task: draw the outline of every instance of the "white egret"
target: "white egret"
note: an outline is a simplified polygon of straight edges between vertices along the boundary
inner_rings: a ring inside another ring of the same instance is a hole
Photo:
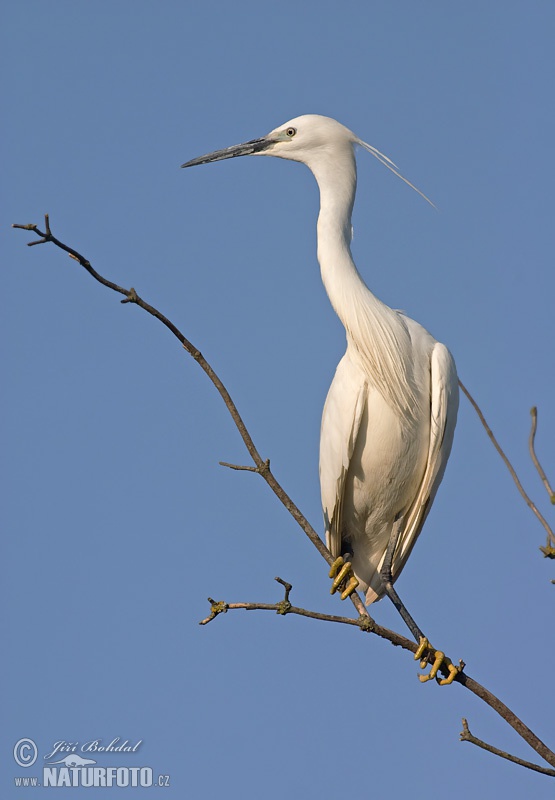
[[[329,577],[335,577],[331,592],[343,586],[343,599],[359,585],[365,591],[367,605],[388,593],[423,650],[429,645],[401,602],[392,584],[401,572],[420,533],[444,473],[453,438],[458,406],[458,385],[455,364],[447,348],[432,337],[421,325],[378,300],[365,285],[354,263],[350,248],[352,235],[351,218],[356,189],[355,146],[360,145],[417,191],[400,173],[392,161],[335,120],[320,115],[306,115],[288,121],[265,136],[188,161],[185,167],[246,155],[267,155],[305,163],[316,178],[320,192],[320,209],[317,225],[317,255],[326,292],[347,333],[347,350],[337,369],[324,406],[320,443],[320,479],[327,545],[336,562]],[[441,662],[439,658],[432,671],[434,676]]]

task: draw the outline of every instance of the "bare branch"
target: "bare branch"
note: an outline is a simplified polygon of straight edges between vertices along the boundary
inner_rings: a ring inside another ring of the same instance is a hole
[[[535,438],[537,427],[537,409],[534,405],[530,412],[532,420],[529,441],[529,448],[531,457],[535,467],[545,487],[552,504],[555,505],[555,494],[537,457],[535,450]]]
[[[510,461],[501,447],[488,424],[480,408],[470,393],[459,379],[459,385],[461,389],[466,396],[476,412],[487,434],[495,448],[505,464],[518,490],[525,502],[532,511],[543,526],[547,533],[548,541],[555,545],[555,534],[545,519],[524,489]]]
[[[229,610],[253,610],[272,611],[281,615],[293,614],[322,621],[347,625],[358,628],[364,632],[371,633],[389,641],[395,646],[416,654],[418,646],[415,642],[379,625],[374,621],[362,615],[357,619],[312,611],[291,605],[289,599],[290,585],[276,577],[276,580],[286,587],[286,600],[276,603],[262,603],[244,602],[228,603],[224,601],[215,602],[209,598],[211,605],[211,614],[198,624],[204,625],[210,622],[221,613],[225,613]],[[547,763],[555,767],[555,754],[496,696],[460,669],[453,681],[464,687],[481,699],[500,715]],[[423,661],[432,664],[434,659],[433,648],[424,655]],[[555,776],[555,771],[538,769],[546,774]],[[448,667],[444,664],[441,669],[442,674],[448,674]],[[421,667],[425,666],[421,661]]]
[[[219,392],[234,422],[255,465],[252,469],[261,475],[278,498],[294,518],[321,555],[330,566],[334,559],[316,532],[278,482],[270,469],[269,460],[264,461],[258,452],[233,401],[224,385],[198,349],[187,339],[171,321],[155,308],[140,298],[134,288],[126,289],[106,279],[94,270],[89,261],[74,249],[69,247],[52,235],[48,215],[45,215],[45,232],[40,231],[35,224],[21,225],[16,224],[12,227],[35,232],[41,238],[29,245],[42,244],[49,242],[68,253],[71,258],[76,261],[99,283],[125,296],[121,303],[133,303],[157,319],[168,328],[200,366]],[[351,596],[351,600],[359,615],[358,619],[320,614],[292,606],[289,601],[290,584],[278,578],[278,582],[285,587],[285,599],[279,603],[269,604],[238,603],[230,604],[208,598],[211,605],[210,615],[200,624],[206,624],[221,614],[233,609],[260,610],[271,610],[282,615],[290,613],[331,622],[346,624],[377,635],[388,640],[394,645],[415,653],[418,647],[416,643],[394,632],[377,625],[370,617],[359,595],[355,591]],[[463,672],[461,667],[454,680],[482,699],[513,727],[526,742],[548,763],[555,767],[555,754],[506,706],[494,695]],[[463,391],[467,396],[480,417],[494,444],[502,456],[528,504],[534,508],[522,489],[514,471],[492,434],[477,405],[464,386],[460,384]],[[421,660],[433,663],[434,655],[431,647]],[[225,465],[235,469],[250,469],[236,465]],[[440,671],[447,673],[446,664]]]
[[[469,742],[479,747],[500,757],[508,760],[521,766],[550,776],[555,777],[555,770],[542,767],[530,762],[523,760],[497,748],[479,739],[472,734],[469,729],[467,720],[462,718],[463,730],[460,735],[460,740]]]
[[[269,467],[269,460],[262,459],[232,399],[223,383],[201,353],[181,332],[169,319],[139,296],[134,288],[126,289],[106,279],[94,270],[88,259],[52,235],[49,223],[49,216],[45,215],[45,232],[41,232],[35,224],[11,226],[13,227],[33,231],[42,238],[36,244],[51,242],[66,252],[84,268],[92,277],[103,285],[125,296],[121,302],[135,304],[157,319],[171,331],[188,353],[192,356],[214,385],[224,402],[255,465],[254,471],[260,474],[280,501],[293,517],[330,567],[334,560],[329,551],[314,529],[276,479]],[[369,616],[360,596],[355,592],[349,597],[359,614]],[[232,468],[241,469],[241,467],[229,465]]]

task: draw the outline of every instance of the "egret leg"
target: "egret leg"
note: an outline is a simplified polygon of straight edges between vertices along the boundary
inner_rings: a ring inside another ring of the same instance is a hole
[[[401,532],[401,526],[394,523],[390,537],[383,564],[380,571],[380,575],[385,592],[403,619],[416,641],[420,642],[425,639],[424,635],[406,608],[393,586],[392,573],[392,563],[393,557]]]
[[[419,675],[419,681],[426,682],[435,678],[441,686],[450,685],[460,670],[454,666],[450,659],[446,657],[443,651],[435,650],[424,635],[402,602],[397,592],[393,587],[392,574],[392,565],[393,555],[399,539],[401,529],[400,525],[394,525],[380,574],[381,579],[386,593],[403,619],[418,644],[414,659],[420,661],[420,668],[424,669],[428,662],[427,655],[430,650],[434,655],[434,660],[430,672],[425,675]],[[437,673],[442,666],[448,669],[448,676],[443,679],[437,679]]]

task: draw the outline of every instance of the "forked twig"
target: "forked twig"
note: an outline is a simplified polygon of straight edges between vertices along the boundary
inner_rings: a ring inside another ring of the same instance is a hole
[[[548,543],[551,542],[552,546],[555,546],[555,534],[541,513],[525,491],[510,461],[501,447],[486,420],[480,408],[470,393],[459,379],[459,385],[476,412],[487,434],[495,448],[505,464],[519,492],[527,505],[532,511],[543,526],[547,533]]]
[[[236,407],[224,385],[198,349],[190,342],[168,318],[141,298],[132,287],[128,290],[106,279],[94,270],[89,261],[74,249],[69,247],[52,235],[48,215],[45,215],[45,233],[33,224],[12,226],[36,233],[41,238],[28,244],[35,245],[50,242],[66,252],[75,260],[98,282],[124,296],[122,303],[133,303],[157,319],[168,328],[204,371],[219,392],[232,418],[255,465],[254,470],[260,474],[281,502],[291,514],[327,563],[332,564],[333,558],[316,532],[278,482],[270,469],[269,462],[262,459]],[[291,606],[288,599],[291,586],[280,579],[276,579],[285,587],[286,598],[278,604],[237,604],[217,603],[210,598],[211,614],[203,621],[204,625],[220,614],[235,608],[273,610],[281,614],[294,613],[314,618],[356,626],[387,639],[393,644],[414,653],[417,645],[399,634],[377,625],[370,617],[358,594],[353,593],[351,600],[359,613],[359,618],[355,620],[345,617],[331,617]],[[489,705],[546,761],[555,767],[555,754],[504,704],[494,695],[463,672],[459,672],[454,680],[471,691]],[[480,416],[487,430],[487,426],[479,409],[465,388],[461,387]],[[508,465],[507,460],[491,434],[492,440]],[[235,469],[246,469],[237,465],[225,465]]]

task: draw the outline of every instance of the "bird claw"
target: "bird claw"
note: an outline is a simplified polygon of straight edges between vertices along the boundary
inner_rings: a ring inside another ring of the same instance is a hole
[[[345,600],[355,591],[359,584],[359,582],[352,572],[352,566],[351,562],[346,562],[340,555],[333,563],[330,568],[329,577],[334,579],[330,590],[330,594],[334,594],[342,584],[346,583],[341,594],[341,600]]]
[[[430,672],[425,675],[419,675],[419,680],[423,683],[435,678],[437,682],[440,686],[450,685],[462,669],[462,661],[460,668],[457,668],[443,652],[433,648],[426,637],[421,637],[419,644],[414,657],[415,660],[420,659],[420,668],[424,669],[428,662],[427,657],[422,657],[426,651],[433,651],[434,655],[434,660]],[[439,670],[442,666],[446,668],[449,674],[446,678],[439,678],[437,674]]]

